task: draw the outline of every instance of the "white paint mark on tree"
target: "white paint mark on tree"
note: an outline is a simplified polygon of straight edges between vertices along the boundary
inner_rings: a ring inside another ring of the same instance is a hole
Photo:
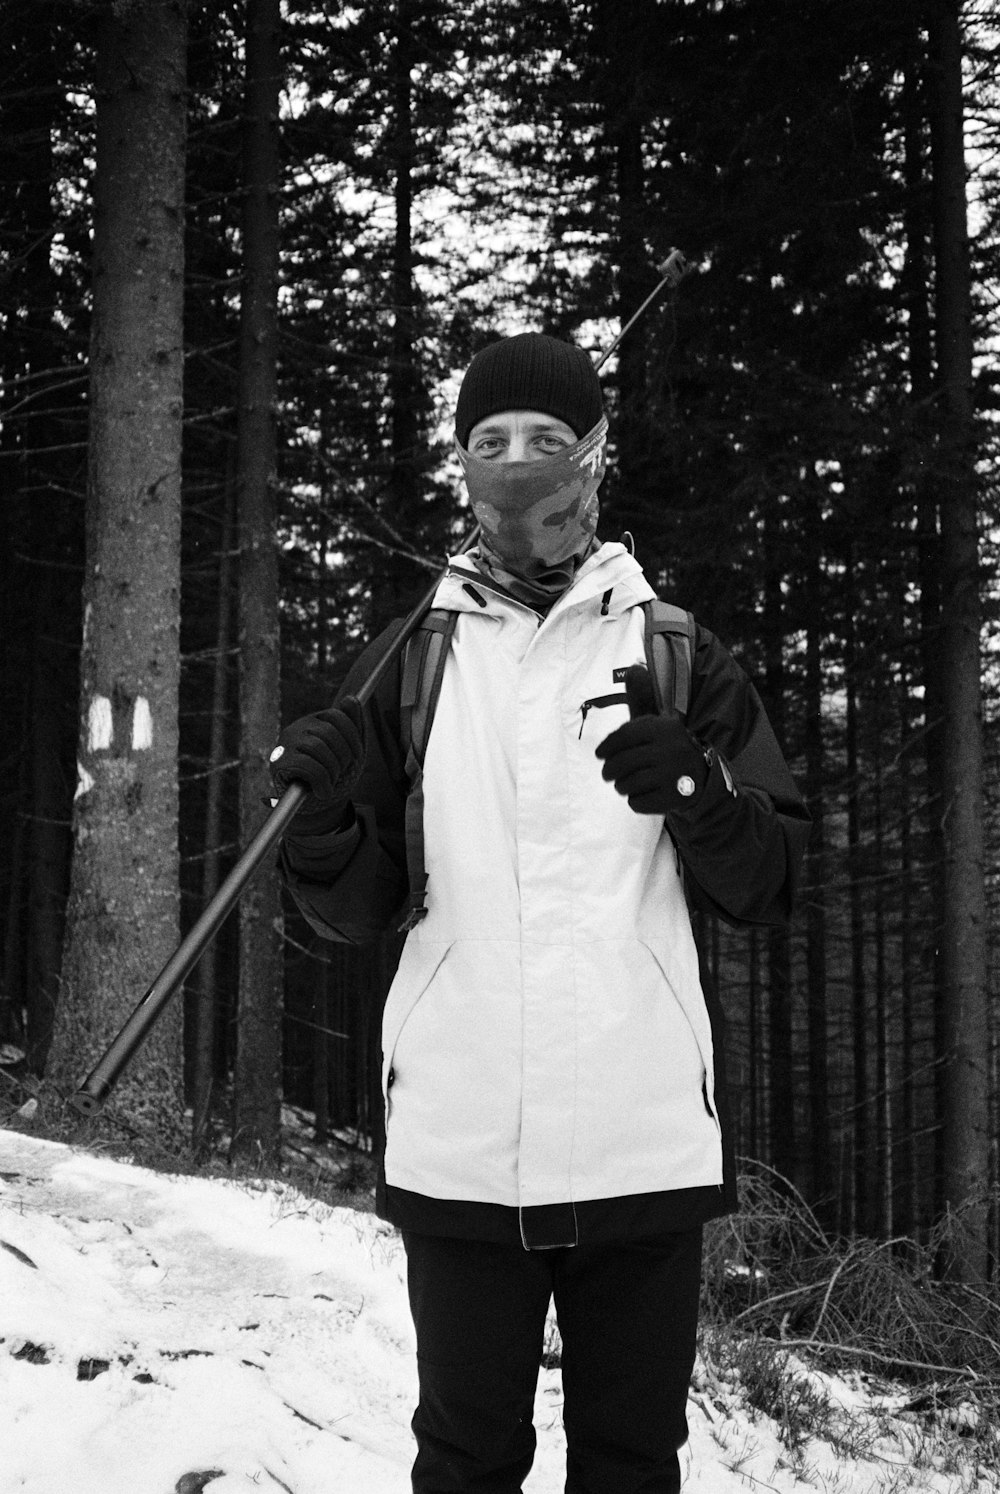
[[[88,773],[82,763],[78,761],[77,765],[78,771],[78,781],[74,797],[74,801],[80,798],[90,791],[94,783],[92,776]]]
[[[91,752],[110,749],[113,737],[113,729],[112,710],[110,698],[96,694],[91,700],[88,712],[88,747]]]
[[[153,735],[153,729],[152,718],[148,700],[142,696],[136,696],[133,712],[132,737],[132,750],[147,750],[152,747]]]

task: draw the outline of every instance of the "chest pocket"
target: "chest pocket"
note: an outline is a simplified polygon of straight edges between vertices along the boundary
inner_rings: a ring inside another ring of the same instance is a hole
[[[580,723],[578,740],[582,738],[589,714],[593,711],[599,711],[611,707],[618,706],[627,707],[627,697],[624,691],[589,698],[583,701],[580,707]]]

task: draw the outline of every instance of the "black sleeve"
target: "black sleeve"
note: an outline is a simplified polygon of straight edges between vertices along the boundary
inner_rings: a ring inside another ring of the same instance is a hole
[[[354,820],[343,829],[305,835],[293,818],[285,834],[280,863],[286,886],[308,922],[321,936],[358,945],[374,939],[393,924],[405,901],[408,890],[404,822],[408,783],[400,740],[399,713],[400,667],[398,662],[388,669],[365,709],[367,759],[354,796]],[[337,698],[354,694],[390,646],[401,624],[393,624],[375,640],[353,665]]]
[[[788,921],[794,904],[801,861],[810,829],[809,815],[785,762],[757,692],[741,668],[713,634],[699,627],[696,631],[688,730],[703,746],[712,747],[723,761],[715,761],[704,789],[690,809],[669,814],[666,821],[685,867],[692,902],[737,924],[781,925]]]

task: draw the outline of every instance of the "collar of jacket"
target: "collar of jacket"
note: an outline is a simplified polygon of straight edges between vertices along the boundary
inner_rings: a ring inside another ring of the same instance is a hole
[[[621,543],[609,542],[602,545],[582,566],[571,584],[541,621],[541,626],[547,626],[557,617],[570,610],[591,605],[604,617],[617,618],[633,607],[654,598],[655,594],[638,563]],[[539,614],[515,599],[488,589],[487,578],[478,576],[474,562],[464,555],[449,559],[449,570],[439,585],[432,606],[454,611],[498,615],[511,612],[526,613],[538,618]],[[468,591],[470,583],[478,595],[479,600]]]

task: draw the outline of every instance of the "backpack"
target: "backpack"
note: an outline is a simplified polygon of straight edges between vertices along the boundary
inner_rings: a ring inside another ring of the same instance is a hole
[[[446,664],[459,613],[445,608],[431,608],[406,645],[401,670],[400,713],[401,737],[410,789],[405,808],[405,837],[409,884],[409,894],[399,932],[407,932],[426,916],[427,874],[424,855],[422,774],[424,758]],[[684,716],[689,706],[695,620],[691,613],[655,598],[643,604],[645,653],[658,712],[667,701]]]

